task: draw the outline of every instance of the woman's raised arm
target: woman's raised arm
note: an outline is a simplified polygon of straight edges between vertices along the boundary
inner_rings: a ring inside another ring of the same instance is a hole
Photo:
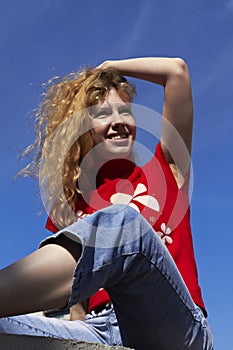
[[[191,149],[192,135],[193,111],[192,97],[189,74],[187,66],[183,60],[179,58],[146,57],[144,58],[137,58],[122,60],[106,61],[97,67],[102,69],[113,68],[119,70],[124,75],[149,81],[164,86],[164,102],[162,114],[163,116],[161,142],[162,147],[166,158],[169,163],[175,163],[176,167],[182,175],[186,175],[189,168],[189,161]],[[170,127],[170,123],[176,129],[177,133]],[[182,138],[180,139],[177,135]]]

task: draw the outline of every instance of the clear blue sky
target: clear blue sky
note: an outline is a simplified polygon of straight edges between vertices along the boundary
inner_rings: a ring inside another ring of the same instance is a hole
[[[190,1],[182,0],[165,0],[161,1],[147,0],[85,0],[0,0],[0,50],[1,126],[0,130],[1,154],[1,234],[0,267],[12,262],[35,249],[39,241],[49,233],[44,229],[45,215],[37,216],[42,207],[36,181],[28,179],[13,180],[14,175],[24,163],[16,161],[17,151],[23,149],[32,139],[28,126],[27,113],[38,105],[40,84],[55,75],[63,75],[84,65],[96,65],[106,59],[116,59],[141,56],[179,56],[184,58],[189,66],[192,81],[195,112],[193,147],[194,189],[191,203],[193,235],[201,285],[209,314],[209,320],[215,336],[216,350],[233,350],[233,314],[232,251],[233,235],[231,219],[233,214],[232,187],[233,171],[232,153],[233,145],[233,38],[233,0]],[[161,111],[162,91],[151,84],[138,83],[138,95],[135,102]]]

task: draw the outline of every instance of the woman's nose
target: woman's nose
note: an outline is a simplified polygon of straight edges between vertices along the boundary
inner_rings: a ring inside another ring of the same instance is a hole
[[[125,124],[125,121],[121,114],[117,111],[115,111],[112,113],[111,120],[112,124],[116,125],[119,124]]]

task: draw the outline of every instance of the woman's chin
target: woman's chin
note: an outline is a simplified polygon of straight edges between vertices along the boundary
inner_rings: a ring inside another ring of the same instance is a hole
[[[107,149],[101,151],[103,152],[98,152],[98,158],[101,159],[109,160],[114,159],[120,158],[125,159],[130,159],[132,154],[132,150],[127,147],[121,147],[118,149],[111,150]]]
[[[127,139],[121,139],[117,140],[108,140],[94,147],[93,150],[95,150],[95,152],[97,159],[102,159],[109,160],[119,158],[127,159],[131,159],[132,153],[133,143],[131,140]]]

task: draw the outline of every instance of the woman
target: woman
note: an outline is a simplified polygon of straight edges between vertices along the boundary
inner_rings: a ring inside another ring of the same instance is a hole
[[[38,149],[34,162],[22,171],[31,174],[39,171],[43,200],[50,214],[46,227],[53,232],[60,231],[43,242],[39,250],[1,271],[0,282],[0,328],[1,332],[70,338],[115,345],[120,344],[138,349],[213,349],[212,338],[206,318],[206,312],[198,281],[190,228],[188,194],[193,111],[189,73],[184,61],[177,58],[139,58],[105,62],[95,69],[85,69],[78,74],[69,76],[49,87],[38,114],[38,136],[36,142],[28,151]],[[145,80],[164,86],[164,100],[161,139],[151,160],[142,167],[136,167],[132,150],[136,132],[135,122],[131,107],[134,91],[123,75]],[[66,321],[28,316],[6,317],[41,310],[69,307],[80,302],[87,304],[88,313],[84,320]],[[18,304],[19,296],[23,296]]]

